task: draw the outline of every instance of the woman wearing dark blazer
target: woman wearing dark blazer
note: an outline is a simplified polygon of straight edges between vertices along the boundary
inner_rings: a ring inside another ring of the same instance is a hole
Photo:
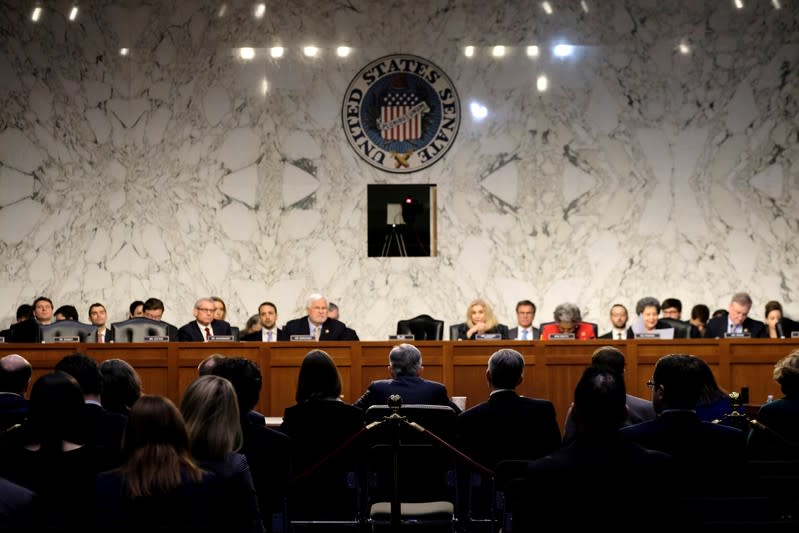
[[[492,334],[499,333],[502,339],[509,339],[509,334],[508,327],[503,324],[499,324],[490,305],[484,300],[479,298],[472,301],[467,308],[466,315],[466,322],[458,325],[458,329],[457,340],[474,339],[476,335],[483,334]]]

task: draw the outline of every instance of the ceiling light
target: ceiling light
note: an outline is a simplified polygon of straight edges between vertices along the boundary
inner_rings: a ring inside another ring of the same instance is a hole
[[[265,13],[266,7],[264,3],[261,3],[256,6],[254,14],[256,18],[261,18],[263,17]]]
[[[129,54],[129,48],[121,48],[119,52],[121,56],[128,56]]]
[[[473,46],[466,46],[464,50],[464,55],[467,57],[473,57],[475,51],[475,47]]]
[[[553,48],[553,52],[556,57],[567,57],[573,54],[574,47],[571,45],[562,43],[557,45]]]
[[[317,47],[313,46],[307,46],[303,48],[303,50],[304,54],[308,57],[314,57],[318,54],[319,50]]]
[[[538,57],[540,52],[538,46],[536,45],[532,45],[527,47],[527,55],[530,57]]]
[[[78,8],[77,6],[73,6],[70,11],[68,19],[71,21],[75,21],[78,14]]]
[[[772,4],[774,7],[774,8],[778,10],[781,9],[781,5],[779,0],[772,0]]]
[[[499,46],[494,46],[492,50],[492,55],[495,57],[503,57],[505,54],[505,47],[501,45],[497,45]]]
[[[734,0],[734,4],[737,9],[743,9],[744,5],[742,0]]]
[[[249,47],[243,47],[239,49],[239,54],[242,60],[252,60],[255,56],[255,51],[253,48]]]
[[[338,46],[336,50],[336,54],[340,57],[347,57],[351,52],[351,48],[347,46]]]
[[[261,92],[264,96],[267,94],[269,86],[268,87],[268,82],[266,78],[263,78],[261,84]]]
[[[550,15],[554,12],[553,11],[551,4],[547,1],[543,1],[541,5],[544,10],[546,14]]]
[[[31,18],[32,22],[36,22],[38,21],[40,17],[42,12],[42,8],[40,7],[35,7],[32,13]]]
[[[278,46],[270,48],[270,53],[271,57],[275,58],[279,58],[283,56],[285,51],[283,47]]]
[[[683,43],[678,44],[678,49],[681,54],[686,55],[690,53],[690,48],[687,44]]]
[[[222,4],[219,9],[218,12],[218,17],[223,17],[226,13],[227,9],[227,5],[226,4]]]
[[[580,4],[584,12],[588,14],[589,10],[587,3],[584,1],[586,0],[581,0]]]
[[[546,76],[547,75],[539,75],[536,81],[536,85],[537,89],[539,92],[543,92],[547,90],[548,86],[548,80]]]
[[[473,117],[474,118],[479,121],[483,119],[487,116],[487,108],[483,105],[478,102],[474,101],[470,103],[470,111]]]

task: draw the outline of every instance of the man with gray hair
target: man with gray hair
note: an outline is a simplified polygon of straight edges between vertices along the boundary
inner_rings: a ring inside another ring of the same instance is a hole
[[[288,321],[283,328],[284,334],[290,339],[292,335],[312,335],[316,340],[323,341],[352,340],[349,335],[345,324],[328,316],[328,299],[320,293],[311,293],[306,300],[306,316]]]
[[[750,318],[748,316],[752,303],[751,297],[746,292],[738,292],[733,295],[730,302],[727,315],[713,318],[706,323],[704,337],[707,338],[721,338],[729,335],[736,336],[767,337],[768,331],[764,323]]]
[[[533,460],[551,453],[560,446],[561,435],[552,401],[521,396],[514,389],[523,382],[524,358],[518,351],[511,349],[500,349],[489,358],[486,379],[490,392],[487,400],[461,413],[457,418],[457,439],[458,447],[479,463],[491,469],[501,460]]]
[[[394,346],[390,351],[388,369],[392,379],[378,380],[371,382],[364,394],[352,405],[365,410],[372,405],[386,405],[391,395],[398,394],[402,399],[403,404],[447,405],[451,407],[459,414],[460,409],[450,400],[445,386],[438,382],[426,380],[420,377],[423,369],[421,352],[413,345],[404,343]]]
[[[178,331],[178,337],[180,341],[199,342],[206,342],[217,336],[231,336],[232,332],[230,324],[223,320],[218,320],[213,318],[216,310],[213,299],[209,297],[204,297],[197,300],[195,304],[193,313],[195,317],[195,321],[190,322],[181,327]]]

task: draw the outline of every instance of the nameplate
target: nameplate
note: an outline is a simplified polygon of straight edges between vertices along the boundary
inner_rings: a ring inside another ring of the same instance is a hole
[[[53,337],[53,342],[80,342],[80,337],[76,336],[62,336],[58,337]]]
[[[635,334],[635,338],[638,339],[660,339],[661,336],[659,332],[641,332]]]
[[[725,338],[751,338],[751,333],[749,332],[729,332],[725,333]]]
[[[390,334],[392,335],[388,335],[388,339],[391,340],[415,340],[415,336],[412,334]]]
[[[499,333],[486,333],[482,334],[475,334],[474,338],[477,340],[498,340],[502,338],[501,334]]]
[[[213,335],[207,340],[212,341],[235,341],[235,337],[232,335]]]
[[[575,334],[573,333],[557,333],[553,334],[550,334],[548,338],[551,340],[574,340],[575,338]]]
[[[291,335],[290,337],[290,341],[294,342],[295,341],[314,341],[316,340],[313,335],[307,334],[309,335]]]
[[[799,331],[792,331],[791,334],[791,338],[799,338]]]
[[[145,342],[167,342],[169,341],[169,337],[167,336],[145,336],[143,340]]]

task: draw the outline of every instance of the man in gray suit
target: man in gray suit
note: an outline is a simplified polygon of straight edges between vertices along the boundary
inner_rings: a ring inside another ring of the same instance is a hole
[[[531,300],[521,300],[516,304],[517,326],[509,330],[509,338],[517,340],[537,340],[541,337],[539,329],[532,326],[536,311],[536,306]]]
[[[627,416],[623,426],[633,425],[641,422],[656,419],[656,414],[652,402],[627,393],[626,397],[627,411]],[[611,346],[597,348],[592,355],[592,365],[598,365],[607,367],[622,376],[625,368],[625,359],[623,354],[618,348]],[[571,406],[565,420],[563,443],[568,444],[575,438],[576,426],[572,416]]]

